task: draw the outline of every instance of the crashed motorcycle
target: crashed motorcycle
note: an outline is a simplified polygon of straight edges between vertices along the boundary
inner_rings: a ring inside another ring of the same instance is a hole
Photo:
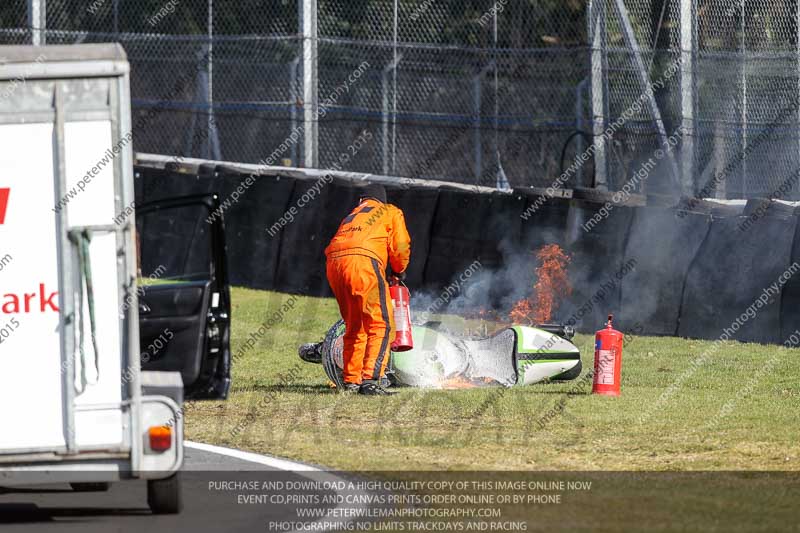
[[[445,389],[488,386],[524,386],[548,380],[572,380],[580,375],[582,368],[579,350],[571,341],[575,331],[569,326],[546,324],[533,327],[516,325],[505,328],[493,334],[479,338],[465,336],[449,331],[436,321],[413,326],[414,348],[403,352],[392,352],[382,385]],[[310,363],[321,364],[328,378],[337,389],[345,386],[342,378],[344,322],[340,320],[330,328],[322,341],[302,345],[299,350],[300,359]]]

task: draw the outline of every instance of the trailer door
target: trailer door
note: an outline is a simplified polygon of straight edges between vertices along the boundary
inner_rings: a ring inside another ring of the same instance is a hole
[[[59,315],[53,292],[58,290],[58,246],[56,225],[54,187],[54,124],[45,122],[29,124],[0,124],[0,189],[4,189],[4,215],[0,230],[0,257],[7,257],[0,275],[0,429],[0,451],[11,454],[16,450],[45,450],[65,448],[64,404]]]
[[[136,310],[124,307],[125,295],[134,287],[132,225],[114,224],[115,217],[132,199],[132,164],[127,65],[121,48],[83,47],[82,51],[91,60],[75,59],[76,50],[69,47],[48,47],[45,61],[0,65],[0,92],[8,96],[0,101],[0,189],[4,189],[5,206],[0,232],[0,257],[11,257],[0,274],[0,455],[36,452],[72,455],[100,452],[124,460],[138,444],[131,436],[137,431],[135,412],[139,398],[138,359],[127,355],[138,342]],[[26,50],[14,50],[20,57],[30,53]]]

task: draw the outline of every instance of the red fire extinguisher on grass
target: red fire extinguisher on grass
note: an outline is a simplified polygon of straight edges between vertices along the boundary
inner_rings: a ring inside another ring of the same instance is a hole
[[[593,386],[592,393],[605,395],[620,396],[621,365],[623,346],[623,334],[612,327],[612,321],[613,315],[609,314],[606,327],[596,332]]]
[[[391,276],[389,282],[389,290],[393,308],[396,331],[395,338],[391,345],[391,350],[395,352],[401,352],[413,349],[412,328],[410,310],[410,294],[408,289],[397,276]]]

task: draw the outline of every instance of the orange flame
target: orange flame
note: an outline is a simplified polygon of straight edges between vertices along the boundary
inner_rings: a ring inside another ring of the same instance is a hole
[[[441,388],[446,389],[460,389],[475,388],[492,384],[493,380],[489,378],[478,378],[471,380],[463,376],[457,375],[441,382]]]
[[[460,376],[455,376],[455,377],[445,380],[441,382],[441,388],[446,389],[457,389],[472,388],[477,387],[472,382]]]
[[[572,288],[568,278],[566,268],[571,260],[557,244],[548,244],[539,249],[536,253],[539,266],[536,270],[537,280],[533,288],[533,293],[530,298],[526,298],[516,302],[509,314],[511,320],[518,323],[539,324],[549,322],[552,318],[553,313],[558,307],[560,297],[569,296],[572,292]]]

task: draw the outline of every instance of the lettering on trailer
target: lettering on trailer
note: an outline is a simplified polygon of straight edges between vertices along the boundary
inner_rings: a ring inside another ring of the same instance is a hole
[[[7,207],[9,197],[10,193],[10,188],[0,188],[0,225],[4,224]]]
[[[58,312],[59,310],[57,303],[58,291],[50,291],[46,288],[44,283],[39,283],[38,290],[18,294],[12,293],[0,294],[0,312],[6,314]],[[0,188],[0,225],[4,224],[10,192],[10,188]]]
[[[56,302],[58,291],[50,291],[46,288],[44,283],[39,283],[38,291],[22,293],[21,294],[9,293],[0,295],[0,311],[5,314],[31,313],[59,312]]]

